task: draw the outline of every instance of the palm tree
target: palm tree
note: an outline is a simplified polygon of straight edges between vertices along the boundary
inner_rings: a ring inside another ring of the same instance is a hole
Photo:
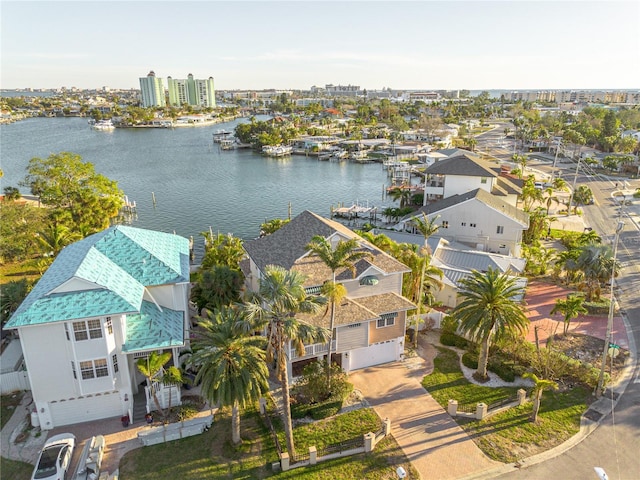
[[[423,297],[423,289],[425,281],[425,271],[427,264],[427,259],[429,255],[427,242],[429,237],[437,232],[439,227],[436,223],[440,215],[430,218],[422,211],[422,218],[416,217],[412,219],[412,224],[424,238],[424,243],[423,247],[420,251],[423,257],[418,295],[417,299],[418,303],[415,321],[414,346],[416,349],[418,345],[418,334]],[[442,279],[442,271],[440,277]]]
[[[355,238],[347,240],[339,240],[334,246],[324,237],[316,234],[307,246],[311,253],[317,256],[331,271],[331,276],[330,285],[326,287],[322,293],[330,300],[330,326],[329,331],[328,366],[331,366],[332,345],[334,336],[336,304],[346,295],[346,290],[338,288],[336,281],[336,271],[343,269],[349,269],[354,279],[356,275],[356,263],[363,259],[369,259],[373,255],[368,251],[360,248]],[[328,382],[330,386],[330,368],[327,368]]]
[[[407,188],[396,187],[389,190],[388,193],[394,201],[399,200],[400,202],[400,208],[407,206],[411,199],[411,190]]]
[[[291,343],[300,355],[304,355],[304,343],[319,342],[325,343],[328,339],[328,332],[324,329],[313,326],[296,318],[299,313],[317,313],[326,302],[324,298],[307,294],[303,285],[305,279],[300,273],[287,270],[279,266],[268,265],[263,272],[258,291],[251,295],[243,307],[246,318],[253,326],[266,327],[267,341],[266,357],[268,362],[275,361],[276,373],[281,383],[283,398],[283,420],[289,456],[295,455],[291,416],[288,365],[288,347]]]
[[[36,237],[45,254],[49,254],[55,257],[66,246],[80,239],[80,235],[70,231],[68,227],[54,220],[54,221],[45,227],[45,229],[39,232]]]
[[[556,300],[556,304],[550,313],[552,314],[559,313],[564,314],[564,322],[563,335],[567,334],[570,322],[572,319],[577,317],[581,314],[585,314],[589,311],[583,306],[584,298],[579,295],[570,294],[564,299],[560,299]]]
[[[580,253],[576,261],[577,268],[584,274],[585,284],[587,291],[587,301],[599,300],[601,292],[601,285],[609,281],[612,275],[617,276],[620,269],[620,264],[614,259],[611,247],[607,245],[592,244],[580,247]]]
[[[147,380],[148,387],[151,389],[153,399],[157,409],[164,417],[166,416],[157,396],[157,388],[153,384],[160,381],[164,371],[164,365],[168,363],[172,356],[170,352],[166,352],[159,354],[156,352],[152,352],[148,357],[138,359],[136,364],[139,371],[144,375]]]
[[[536,422],[540,407],[541,403],[542,395],[545,390],[553,389],[556,390],[558,389],[558,384],[551,380],[547,380],[538,378],[535,374],[531,372],[523,373],[523,378],[529,378],[534,381],[535,385],[532,393],[534,397],[533,402],[533,410],[531,418],[531,422]]]
[[[199,369],[194,382],[201,384],[202,395],[212,404],[232,408],[232,443],[237,444],[241,443],[240,428],[240,409],[253,402],[257,401],[264,392],[268,391],[268,369],[266,364],[264,347],[266,342],[264,337],[250,335],[244,323],[239,310],[231,307],[223,307],[214,314],[208,312],[207,318],[199,322],[199,327],[193,345],[195,352],[189,362]]]
[[[490,268],[484,273],[473,270],[471,275],[460,282],[462,286],[459,294],[464,300],[453,309],[452,315],[459,323],[461,329],[475,341],[480,343],[480,352],[477,371],[474,375],[480,380],[486,380],[489,348],[493,340],[504,338],[507,334],[514,333],[522,334],[527,329],[529,322],[517,298],[524,294],[523,287],[516,285],[516,279],[505,274],[501,274],[499,270]]]

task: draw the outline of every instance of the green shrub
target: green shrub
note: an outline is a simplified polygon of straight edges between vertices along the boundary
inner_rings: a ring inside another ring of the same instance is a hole
[[[442,322],[441,326],[441,330],[442,334],[448,333],[455,334],[457,330],[458,325],[456,320],[450,315],[446,316],[445,316]]]
[[[607,314],[609,310],[609,303],[610,303],[608,299],[602,299],[598,302],[589,302],[587,301],[583,302],[583,306],[587,309],[589,314]]]
[[[466,349],[470,346],[470,342],[464,338],[460,336],[453,333],[442,333],[440,338],[440,342],[444,345],[458,347],[456,348]]]
[[[478,358],[477,354],[471,352],[467,352],[463,354],[462,358],[462,362],[467,368],[476,369],[478,368]]]
[[[513,366],[503,362],[498,358],[489,359],[488,369],[499,376],[503,381],[510,382],[514,382],[516,375]]]

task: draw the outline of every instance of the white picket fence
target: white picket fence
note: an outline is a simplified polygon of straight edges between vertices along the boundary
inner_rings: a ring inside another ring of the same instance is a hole
[[[27,371],[17,371],[13,372],[0,374],[0,394],[4,395],[10,393],[21,390],[31,390],[30,384]]]

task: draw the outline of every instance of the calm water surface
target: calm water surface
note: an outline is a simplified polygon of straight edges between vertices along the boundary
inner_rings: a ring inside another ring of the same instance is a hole
[[[270,158],[245,150],[222,151],[212,141],[212,133],[219,129],[233,129],[238,121],[204,127],[187,127],[171,129],[119,129],[109,132],[92,130],[83,118],[36,118],[0,126],[0,158],[3,171],[2,186],[16,186],[25,176],[29,159],[65,151],[77,153],[86,161],[93,163],[97,172],[117,181],[119,186],[129,198],[137,203],[137,219],[133,221],[134,226],[195,237],[197,244],[200,232],[209,230],[231,233],[242,238],[255,238],[259,233],[259,225],[267,219],[287,217],[289,201],[294,216],[306,209],[328,217],[331,205],[366,201],[380,206],[387,177],[380,164],[331,163],[295,155],[285,159]],[[24,194],[30,194],[27,188],[19,187]],[[152,200],[152,191],[156,200],[155,209]]]

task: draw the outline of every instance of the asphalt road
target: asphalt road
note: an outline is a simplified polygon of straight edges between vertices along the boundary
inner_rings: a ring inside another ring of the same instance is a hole
[[[576,480],[599,479],[593,467],[602,467],[610,480],[640,480],[640,370],[636,358],[632,358],[631,378],[613,413],[605,417],[597,429],[576,446],[556,457],[528,467],[524,461],[524,467],[496,478],[525,480],[552,479]],[[640,235],[637,223],[640,218],[640,205],[624,208],[621,218],[626,222],[619,239],[618,258],[624,268],[616,282],[616,294],[627,319],[630,344],[640,345]],[[599,176],[591,176],[580,172],[576,185],[587,184],[594,192],[595,204],[584,208],[585,221],[608,242],[613,242],[615,229],[620,215],[620,209],[610,196],[615,187],[615,181]],[[558,164],[565,180],[572,184],[575,164]],[[542,172],[551,172],[551,161],[531,160],[532,167]],[[640,183],[636,180],[631,186],[638,187]]]

